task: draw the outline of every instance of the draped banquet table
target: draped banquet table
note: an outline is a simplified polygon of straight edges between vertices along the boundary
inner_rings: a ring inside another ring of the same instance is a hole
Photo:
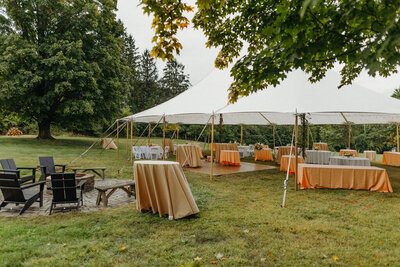
[[[234,143],[215,143],[215,159],[216,163],[219,163],[220,161],[220,151],[223,150],[233,150],[238,151],[238,144]]]
[[[313,143],[313,150],[318,150],[329,151],[328,146],[328,144],[326,143]]]
[[[255,152],[255,161],[273,161],[272,152],[272,150],[268,148],[264,148],[260,150],[256,149]]]
[[[377,160],[377,156],[376,151],[369,150],[365,150],[364,153],[364,157],[370,160],[371,161],[375,161]]]
[[[199,149],[200,149],[198,145],[194,144],[184,144],[180,145],[177,145],[176,150],[176,161],[180,163],[181,166],[196,167],[201,167],[202,163],[200,158]]]
[[[150,210],[154,213],[158,212],[160,217],[167,214],[169,215],[169,219],[179,219],[199,212],[188,183],[181,167],[178,162],[164,161],[134,161],[134,174],[136,193],[136,206],[139,211],[145,211]]]
[[[358,189],[382,192],[393,192],[389,178],[385,169],[376,167],[354,166],[321,165],[309,164],[299,164],[299,181],[302,189],[309,188],[321,188],[344,189]]]
[[[370,160],[366,158],[347,157],[337,156],[333,156],[335,157],[330,157],[329,161],[329,165],[338,165],[357,166],[370,166]]]
[[[276,163],[279,164],[281,163],[281,157],[284,155],[290,155],[290,153],[291,147],[289,146],[281,146],[277,148],[279,149],[278,150],[276,158]],[[295,150],[294,145],[292,149],[292,154],[295,154]]]
[[[321,164],[328,165],[329,163],[329,158],[331,157],[331,153],[330,151],[318,150],[306,150],[305,157],[305,162],[309,164]]]
[[[395,166],[400,166],[400,152],[385,152],[383,153],[382,164],[386,165]]]
[[[344,156],[346,154],[350,154],[355,157],[358,157],[358,154],[356,150],[348,149],[341,149],[339,153],[339,156]]]
[[[221,150],[220,153],[220,163],[227,165],[240,166],[240,159],[239,152],[235,150]]]
[[[294,174],[295,172],[295,157],[294,155],[290,156],[291,155],[283,155],[281,158],[280,172],[281,171],[287,172],[289,163],[289,157],[290,159],[290,167],[289,172],[290,174]],[[303,157],[299,156],[298,157],[298,162],[299,164],[304,163],[304,161]]]

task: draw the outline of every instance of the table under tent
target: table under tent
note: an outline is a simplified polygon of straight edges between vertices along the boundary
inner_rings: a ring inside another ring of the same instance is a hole
[[[324,79],[316,83],[311,83],[308,79],[308,75],[300,70],[292,71],[279,85],[254,93],[249,96],[239,99],[236,103],[228,105],[228,89],[232,81],[227,70],[223,71],[214,71],[211,75],[195,86],[168,101],[148,110],[120,119],[120,121],[133,123],[137,122],[154,123],[162,121],[166,123],[195,124],[206,124],[211,123],[212,135],[214,131],[215,118],[223,118],[223,123],[227,125],[294,125],[294,153],[297,155],[298,117],[304,125],[306,121],[312,125],[335,124],[347,124],[350,132],[352,124],[383,124],[394,123],[398,126],[400,119],[400,101],[380,94],[357,84],[347,85],[340,89],[336,88],[340,83],[340,77],[335,71],[329,71]],[[297,190],[298,172],[297,157],[295,156],[296,163],[295,182]],[[213,175],[211,167],[210,180]]]

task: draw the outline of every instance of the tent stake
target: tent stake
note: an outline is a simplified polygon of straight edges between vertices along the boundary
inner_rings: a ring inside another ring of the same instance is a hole
[[[397,139],[397,152],[400,152],[399,149],[399,123],[396,123],[396,128],[397,136],[396,141]]]
[[[297,180],[298,182],[298,117],[297,112],[296,110],[295,123],[295,191],[299,190],[298,189]],[[287,167],[290,168],[290,166]]]
[[[119,122],[117,119],[117,161],[119,158]]]
[[[165,131],[166,127],[165,114],[163,117],[163,160],[165,160],[165,144],[166,146],[165,141]]]
[[[214,133],[214,113],[212,116],[211,136],[211,160],[210,175],[210,179],[212,182],[213,178],[213,149]]]

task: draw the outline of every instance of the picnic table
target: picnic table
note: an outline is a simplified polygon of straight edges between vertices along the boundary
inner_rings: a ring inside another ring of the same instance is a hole
[[[90,167],[86,168],[74,167],[70,169],[76,174],[76,172],[80,170],[81,171],[91,171],[96,174],[104,180],[105,178],[105,170],[108,168],[104,167]],[[102,171],[102,173],[101,174],[97,171]]]
[[[98,194],[96,202],[97,207],[99,205],[101,201],[105,207],[108,205],[108,200],[110,197],[116,190],[121,189],[127,193],[128,197],[131,197],[133,194],[136,198],[135,187],[135,181],[131,180],[127,181],[119,181],[109,185],[105,185],[95,186],[95,189],[98,190]]]

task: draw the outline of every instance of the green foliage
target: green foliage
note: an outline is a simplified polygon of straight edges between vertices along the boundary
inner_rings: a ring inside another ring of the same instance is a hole
[[[309,73],[311,82],[316,82],[323,78],[327,70],[332,68],[335,63],[342,63],[341,71],[342,79],[338,87],[352,83],[364,67],[372,77],[378,74],[385,76],[397,72],[396,68],[400,63],[400,29],[398,25],[400,17],[398,0],[381,1],[355,0],[328,1],[308,0],[283,1],[267,0],[236,1],[214,0],[197,1],[197,12],[193,20],[194,26],[202,30],[208,39],[206,44],[210,47],[216,47],[220,50],[215,62],[216,67],[224,68],[240,55],[245,43],[247,52],[233,65],[232,72],[235,80],[230,89],[230,99],[234,102],[239,97],[280,83],[291,70],[299,68]],[[154,14],[156,18],[162,14],[162,22],[178,17],[184,17],[184,10],[177,8],[171,13],[167,12],[180,1],[167,1],[169,5],[159,4],[165,1],[142,1],[145,12]],[[166,29],[166,24],[157,24],[156,36],[158,36],[160,27]],[[161,46],[157,42],[155,50]]]
[[[122,63],[123,41],[124,28],[116,19],[116,2],[111,0],[100,1],[90,0],[37,0],[21,1],[5,0],[0,2],[0,7],[3,12],[0,23],[0,102],[4,109],[10,112],[15,112],[25,120],[35,120],[39,126],[39,138],[50,138],[50,124],[61,125],[68,124],[70,128],[76,131],[97,131],[118,115],[121,100],[125,93],[125,83],[122,78],[125,67]]]
[[[173,59],[173,60],[168,61],[163,71],[163,77],[159,80],[162,95],[160,97],[159,101],[164,102],[172,97],[177,95],[183,92],[188,89],[191,85],[189,79],[189,75],[184,73],[184,66],[180,63]]]

